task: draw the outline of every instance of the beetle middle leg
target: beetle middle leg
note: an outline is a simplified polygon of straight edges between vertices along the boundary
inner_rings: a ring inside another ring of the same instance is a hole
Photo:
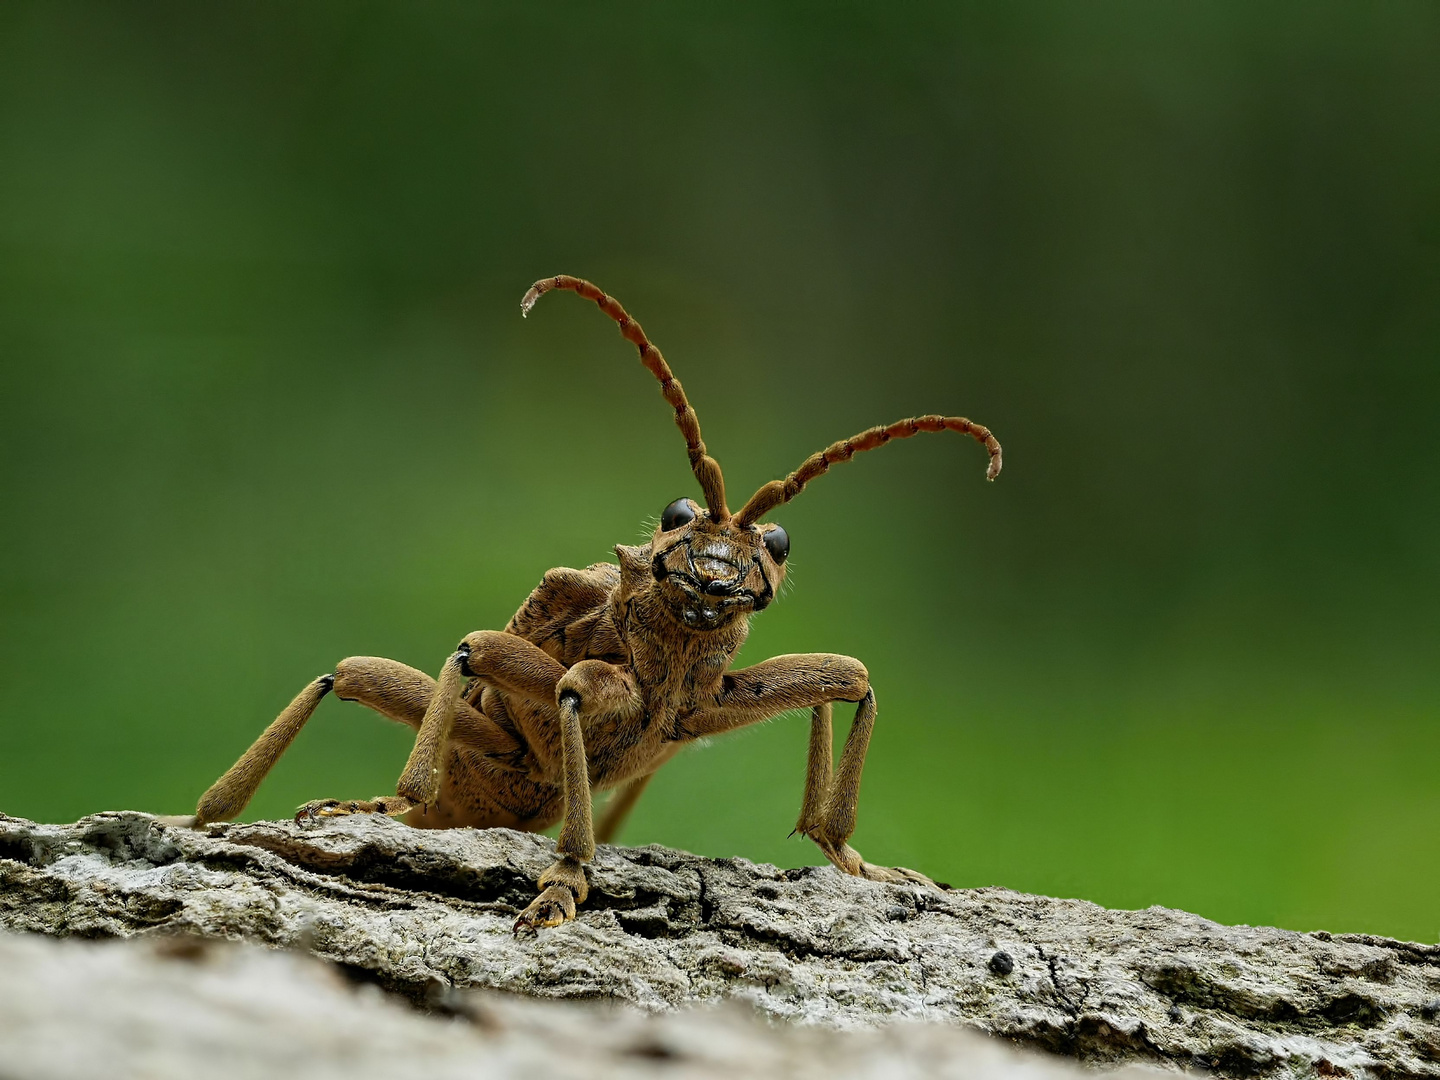
[[[908,868],[883,867],[867,862],[847,843],[856,826],[861,775],[876,717],[875,696],[863,664],[853,658],[835,654],[801,654],[776,657],[728,676],[726,688],[716,705],[686,720],[683,728],[688,738],[716,734],[809,706],[812,714],[805,789],[796,830],[811,838],[834,866],[848,874],[878,881],[935,885],[930,879]],[[833,763],[831,716],[833,702],[855,702],[856,714],[837,765]]]
[[[477,813],[467,813],[460,807],[440,805],[447,761],[452,755],[452,740],[503,760],[521,748],[512,736],[460,698],[467,679],[477,677],[520,698],[536,702],[554,701],[555,687],[567,670],[528,640],[504,632],[476,631],[467,636],[444,664],[418,724],[417,738],[396,786],[397,797],[409,800],[415,809],[406,817],[409,824],[443,827],[459,824],[483,826],[502,824],[520,828],[544,826],[507,813],[497,819],[492,806],[482,805]],[[546,768],[556,755],[541,726],[536,731],[524,730],[528,751]],[[465,785],[484,805],[490,802],[473,779]],[[479,717],[489,730],[474,732],[473,717]]]

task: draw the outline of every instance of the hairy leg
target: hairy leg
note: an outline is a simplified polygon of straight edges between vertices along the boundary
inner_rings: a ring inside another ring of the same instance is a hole
[[[467,677],[478,677],[514,695],[534,701],[552,700],[566,669],[532,643],[515,635],[490,631],[478,631],[468,635],[446,661],[420,723],[415,744],[397,785],[397,795],[411,800],[412,805],[427,808],[436,807],[444,775],[443,768],[457,716],[470,707],[460,699]],[[537,730],[530,748],[543,765],[552,752],[543,737],[551,733]],[[515,744],[505,736],[513,751]]]
[[[595,847],[588,759],[583,730],[583,719],[588,713],[609,712],[627,704],[638,709],[640,704],[632,679],[617,667],[597,660],[584,660],[570,668],[558,683],[557,696],[563,764],[565,818],[556,843],[557,860],[539,877],[540,894],[520,915],[514,925],[515,933],[536,933],[538,929],[558,925],[575,916],[576,908],[589,894],[584,864],[594,857]]]
[[[195,825],[232,819],[243,810],[263,780],[312,715],[322,699],[333,688],[334,674],[328,674],[315,679],[305,687],[230,768],[203,794],[198,803],[195,816]]]
[[[555,719],[557,686],[568,669],[530,641],[510,633],[495,631],[477,631],[466,636],[458,648],[465,657],[464,674],[482,676],[486,685],[505,692],[509,717],[543,772],[559,774],[563,754],[559,726]]]
[[[806,778],[801,810],[795,831],[807,836],[822,825],[833,781],[833,756],[832,703],[824,702],[813,707],[807,761]]]
[[[224,775],[201,798],[195,815],[197,824],[231,819],[243,810],[267,774],[313,714],[321,699],[332,689],[340,699],[356,701],[393,720],[419,730],[438,684],[427,674],[395,661],[376,657],[352,657],[340,662],[333,674],[322,676],[308,685]],[[461,702],[453,717],[453,737],[488,754],[504,755],[519,749],[511,737],[479,712]],[[402,813],[416,804],[399,795],[363,801],[318,800],[301,808],[301,815],[307,817],[359,812]]]
[[[685,734],[695,737],[724,732],[808,706],[812,714],[805,789],[796,830],[813,839],[832,864],[847,874],[880,881],[934,884],[928,878],[906,868],[890,868],[868,863],[847,843],[856,826],[861,775],[876,717],[875,697],[864,666],[856,659],[833,654],[783,655],[731,674],[726,691],[712,709],[704,710],[685,724]],[[857,712],[837,766],[832,765],[832,702],[855,701]]]

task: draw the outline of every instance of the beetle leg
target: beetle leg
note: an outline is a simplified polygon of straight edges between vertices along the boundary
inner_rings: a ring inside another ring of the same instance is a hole
[[[856,714],[836,768],[818,820],[805,824],[802,811],[802,832],[811,837],[834,865],[848,874],[873,880],[895,883],[911,882],[934,887],[934,883],[928,877],[904,867],[889,868],[868,863],[847,842],[856,827],[861,774],[876,716],[876,705],[873,690],[869,690],[857,706]],[[823,719],[823,746],[817,746],[816,719],[812,717],[811,762],[823,751],[828,765],[830,743],[828,708]],[[810,791],[807,775],[807,802],[819,799],[819,793]]]
[[[584,660],[571,667],[558,682],[557,699],[563,767],[564,821],[556,843],[556,860],[539,878],[540,895],[518,916],[513,928],[516,934],[535,933],[538,929],[558,925],[575,916],[576,906],[585,900],[589,892],[584,865],[594,857],[595,849],[589,770],[582,718],[586,715],[625,713],[630,710],[638,714],[642,707],[632,678],[617,667],[598,660]]]
[[[389,816],[398,816],[419,805],[404,796],[378,796],[370,800],[351,800],[345,801],[333,799],[314,800],[298,808],[295,816],[296,822],[307,822],[324,817],[344,816],[359,813],[377,813]]]
[[[813,706],[807,761],[806,779],[801,811],[794,831],[807,836],[821,825],[833,781],[833,764],[832,705],[829,701]]]
[[[847,874],[884,882],[911,882],[933,886],[929,878],[907,868],[890,868],[868,863],[847,843],[856,826],[860,780],[876,716],[875,697],[864,666],[856,659],[834,654],[808,654],[777,657],[727,675],[727,687],[714,706],[685,720],[683,737],[697,737],[724,732],[801,708],[812,709],[805,791],[796,831],[812,838],[831,863]],[[832,766],[832,702],[856,701],[856,715],[837,766]]]
[[[313,714],[321,699],[332,690],[338,698],[359,702],[389,718],[419,731],[438,685],[429,675],[396,661],[377,657],[350,657],[338,663],[333,674],[323,675],[307,685],[224,775],[220,777],[200,799],[195,818],[197,824],[233,819],[244,809],[267,774]],[[487,754],[502,758],[519,748],[513,738],[489,718],[462,701],[456,706],[452,720],[454,739]],[[336,800],[320,800],[301,808],[301,816],[308,818],[358,812],[402,813],[368,804],[383,802],[386,807],[399,805],[399,795],[352,804]]]
[[[589,892],[583,864],[593,858],[595,847],[592,822],[588,768],[580,716],[582,697],[574,689],[564,688],[558,694],[564,769],[565,819],[556,843],[557,860],[539,877],[540,894],[520,915],[514,925],[514,933],[535,933],[538,929],[558,925],[575,916],[577,903],[583,903]]]

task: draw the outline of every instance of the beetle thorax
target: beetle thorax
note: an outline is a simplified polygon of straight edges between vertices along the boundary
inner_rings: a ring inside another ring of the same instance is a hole
[[[723,607],[724,619],[712,629],[693,626],[685,619],[686,602],[690,600],[689,590],[679,588],[669,572],[657,580],[653,568],[652,546],[617,548],[623,579],[614,599],[617,628],[621,629],[629,655],[630,664],[650,711],[674,713],[690,707],[707,694],[712,694],[748,634],[749,605]],[[680,558],[679,553],[668,556],[672,562]]]

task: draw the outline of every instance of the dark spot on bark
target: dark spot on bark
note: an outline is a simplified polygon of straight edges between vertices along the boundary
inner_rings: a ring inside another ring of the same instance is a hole
[[[1367,1028],[1376,1026],[1384,1019],[1385,1010],[1379,1003],[1359,994],[1349,993],[1341,996],[1328,1003],[1319,1013],[1334,1024],[1352,1024]]]
[[[1007,976],[1014,971],[1014,961],[1006,951],[996,951],[989,960],[987,966],[992,973],[1001,976]]]
[[[672,1060],[681,1056],[675,1049],[663,1043],[653,1039],[646,1039],[629,1046],[625,1052],[630,1056],[653,1060]]]

